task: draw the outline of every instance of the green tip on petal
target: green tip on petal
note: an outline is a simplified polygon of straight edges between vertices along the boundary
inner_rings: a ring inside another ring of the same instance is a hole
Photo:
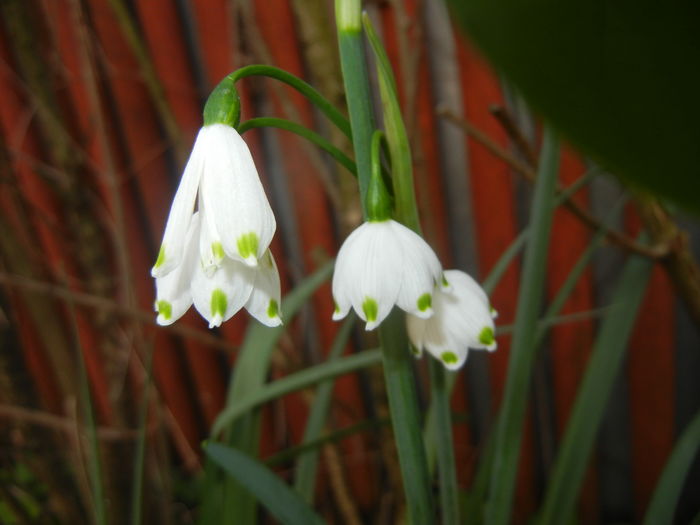
[[[494,332],[492,328],[487,326],[482,329],[479,335],[479,342],[483,344],[488,346],[492,345],[495,341]]]
[[[340,308],[338,304],[334,300],[334,312],[335,314],[339,314],[340,312]]]
[[[223,246],[221,242],[217,241],[211,244],[211,249],[212,253],[217,260],[222,260],[225,256],[225,254]]]
[[[449,285],[449,283],[446,278],[444,274],[443,273],[441,281],[443,287],[448,287]]]
[[[248,232],[250,233],[245,234],[238,238],[237,243],[237,248],[240,255],[243,259],[247,259],[252,256],[257,258],[257,253],[258,249],[259,241],[257,234],[253,232]]]
[[[268,317],[272,319],[278,317],[279,313],[279,307],[277,301],[273,300],[270,300],[268,307],[267,312]]]
[[[170,320],[172,316],[172,305],[170,302],[163,300],[159,300],[156,304],[156,309],[159,315],[163,317],[166,320]]]
[[[213,318],[219,316],[223,318],[225,315],[227,307],[227,298],[225,293],[220,289],[216,289],[212,292],[211,301],[211,313]]]
[[[456,354],[454,352],[450,351],[446,351],[441,354],[441,359],[445,364],[449,365],[453,365],[457,363],[458,362],[458,358]]]
[[[418,298],[417,302],[417,306],[420,311],[424,312],[429,309],[432,305],[432,295],[429,293],[425,293]]]
[[[157,259],[154,265],[154,269],[156,269],[163,265],[165,261],[166,257],[165,250],[165,245],[161,245],[159,251],[157,258]]]
[[[421,353],[420,351],[413,343],[409,343],[409,347],[412,354],[417,357],[421,355]]]
[[[378,306],[376,301],[368,296],[362,304],[362,309],[368,322],[373,322],[377,320]]]

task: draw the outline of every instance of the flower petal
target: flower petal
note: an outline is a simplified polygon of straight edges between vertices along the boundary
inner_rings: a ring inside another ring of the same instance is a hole
[[[213,224],[213,221],[200,194],[199,205],[199,212],[202,219],[201,233],[199,239],[199,250],[202,267],[205,274],[210,277],[220,266],[225,256],[220,237]]]
[[[200,226],[199,214],[195,213],[192,217],[185,240],[185,252],[181,262],[177,267],[165,275],[156,279],[156,294],[155,309],[158,313],[157,320],[158,325],[170,325],[178,319],[189,309],[193,301],[190,289],[191,280],[197,264],[198,256],[196,244],[196,240],[199,234]]]
[[[442,270],[439,260],[430,246],[416,233],[397,222],[391,221],[393,231],[402,252],[398,266],[402,271],[401,278],[401,286],[397,299],[397,305],[405,311],[422,318],[429,318],[433,315],[432,302],[435,285],[442,281]]]
[[[274,259],[269,249],[263,256],[256,270],[255,281],[250,297],[245,306],[248,312],[264,325],[272,327],[281,325],[280,310],[281,299],[280,282],[278,270]]]
[[[243,307],[249,299],[252,291],[255,278],[255,270],[240,262],[225,258],[219,268],[210,276],[206,275],[201,265],[197,265],[194,274],[191,287],[192,295],[195,307],[199,312],[209,323],[210,329],[229,319]]]
[[[203,128],[207,135],[207,146],[208,152],[204,168],[205,173],[201,185],[204,203],[212,217],[215,228],[222,236],[221,240],[224,251],[230,257],[254,267],[268,248],[276,228],[276,222],[247,145],[234,128],[221,124],[214,124]]]
[[[358,316],[366,322],[366,330],[373,330],[384,320],[394,306],[400,287],[400,281],[396,274],[396,266],[402,254],[398,242],[391,229],[390,221],[365,223],[352,232],[339,251],[333,281],[334,297],[340,298],[345,297],[350,301]]]
[[[205,138],[201,129],[196,139],[189,159],[186,165],[178,188],[175,194],[166,224],[165,230],[157,260],[151,271],[153,277],[163,277],[173,270],[180,262],[185,244],[186,235],[193,213],[195,200],[202,173],[204,162]]]

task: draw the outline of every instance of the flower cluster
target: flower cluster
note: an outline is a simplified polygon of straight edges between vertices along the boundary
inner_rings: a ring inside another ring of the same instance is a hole
[[[202,127],[199,132],[171,207],[158,257],[151,273],[156,279],[156,300],[157,322],[162,325],[171,324],[185,313],[193,303],[198,311],[209,323],[210,328],[218,326],[244,307],[264,325],[279,326],[280,283],[277,268],[269,247],[276,228],[275,220],[247,145],[233,127],[219,122]],[[194,211],[196,201],[198,210]]]

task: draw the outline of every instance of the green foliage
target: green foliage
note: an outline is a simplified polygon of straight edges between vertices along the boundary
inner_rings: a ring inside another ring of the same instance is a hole
[[[700,90],[700,69],[696,66],[700,42],[697,21],[700,17],[700,5],[691,1],[654,2],[650,0],[613,2],[603,0],[573,1],[541,0],[529,1],[449,0],[456,19],[496,68],[519,90],[526,100],[566,137],[608,169],[632,183],[659,192],[696,211],[700,211],[700,127],[700,105],[694,102]]]

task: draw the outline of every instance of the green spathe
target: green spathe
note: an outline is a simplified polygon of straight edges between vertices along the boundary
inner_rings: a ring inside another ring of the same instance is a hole
[[[240,100],[235,85],[235,81],[231,76],[227,76],[216,86],[207,100],[203,114],[204,126],[216,124],[223,124],[236,128],[240,121]]]

